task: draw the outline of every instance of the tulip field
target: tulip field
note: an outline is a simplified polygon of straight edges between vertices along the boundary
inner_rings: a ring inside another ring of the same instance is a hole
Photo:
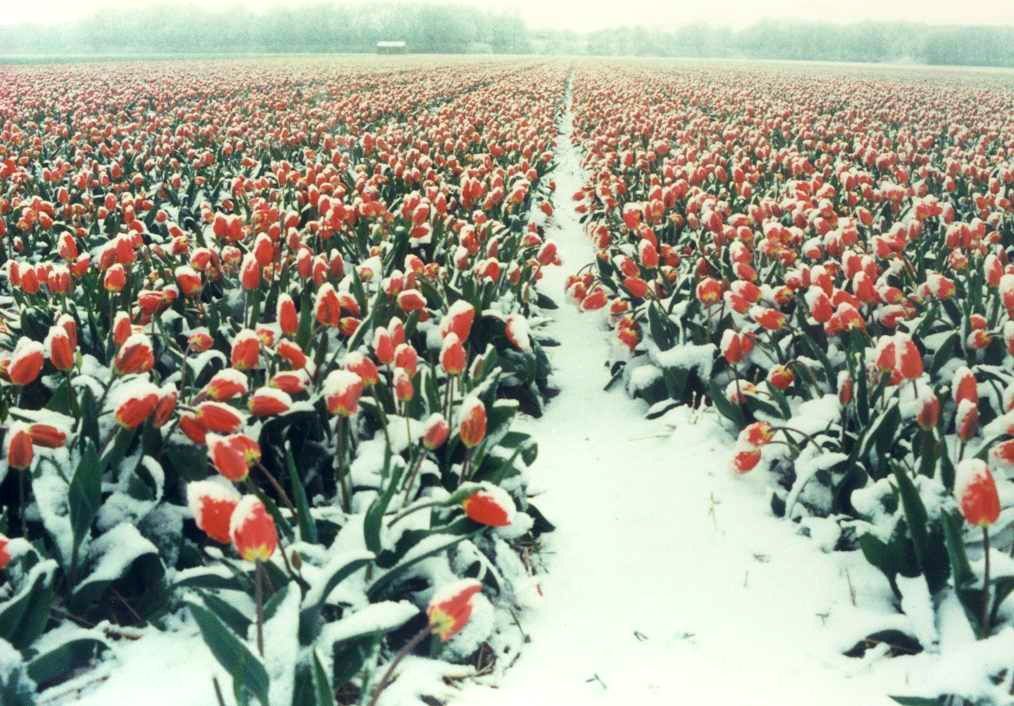
[[[999,706],[1014,698],[1014,74],[801,65],[551,59],[289,57],[0,67],[0,706],[130,703],[289,706],[558,703],[810,703]]]

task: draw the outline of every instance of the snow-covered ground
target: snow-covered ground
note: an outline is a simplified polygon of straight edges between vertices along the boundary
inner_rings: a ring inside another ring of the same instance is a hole
[[[515,665],[493,685],[470,684],[457,696],[457,706],[690,703],[797,706],[875,706],[892,703],[886,694],[913,694],[961,675],[937,668],[939,656],[886,659],[875,648],[866,659],[846,658],[841,653],[889,619],[908,620],[891,609],[885,580],[857,554],[823,552],[820,540],[801,536],[798,525],[775,519],[768,509],[763,474],[737,477],[727,469],[733,440],[721,430],[713,415],[679,408],[657,421],[644,420],[644,406],[619,390],[604,391],[609,338],[599,316],[583,315],[562,301],[564,278],[593,255],[569,198],[583,183],[578,157],[570,141],[568,113],[558,145],[557,207],[546,234],[557,242],[565,265],[545,272],[544,290],[561,303],[550,329],[562,346],[554,351],[555,378],[562,391],[541,419],[526,422],[540,443],[540,456],[532,471],[540,507],[559,529],[545,541],[544,559],[550,571],[541,577],[543,603],[521,619],[531,639]],[[211,677],[222,672],[192,627],[177,632],[151,635],[118,648],[118,661],[82,678],[88,685],[82,697],[68,684],[65,702],[91,706],[132,703],[214,706]],[[974,639],[950,654],[975,660]]]
[[[874,706],[890,702],[878,680],[865,678],[866,665],[838,654],[837,612],[850,609],[850,581],[857,592],[868,582],[886,584],[870,567],[821,552],[814,541],[796,534],[794,525],[775,519],[766,508],[763,477],[734,477],[728,469],[732,440],[718,429],[711,414],[696,417],[685,408],[656,421],[644,420],[645,404],[628,398],[620,388],[604,392],[609,341],[599,319],[562,303],[551,332],[562,343],[553,362],[561,392],[532,428],[542,443],[533,474],[534,485],[544,492],[539,505],[559,528],[546,543],[550,572],[543,579],[544,602],[525,623],[531,642],[497,688],[468,687],[458,706],[496,706],[512,704],[650,704],[695,703],[811,706],[815,703]],[[545,273],[545,290],[561,301],[565,276],[593,254],[569,198],[583,183],[578,157],[569,139],[570,120],[565,119],[558,146],[557,207],[548,236],[557,242],[565,266]]]

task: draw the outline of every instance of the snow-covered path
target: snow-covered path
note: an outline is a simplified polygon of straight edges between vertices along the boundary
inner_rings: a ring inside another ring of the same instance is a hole
[[[543,577],[544,602],[525,623],[532,640],[497,689],[469,686],[457,706],[684,703],[872,706],[890,703],[874,679],[863,679],[864,664],[840,656],[834,648],[838,607],[850,613],[850,579],[862,594],[863,577],[844,576],[843,564],[767,512],[762,477],[733,478],[726,470],[730,441],[720,435],[709,418],[696,422],[685,412],[676,431],[643,418],[644,404],[629,399],[621,390],[603,392],[608,341],[597,320],[562,302],[564,277],[593,256],[569,196],[583,186],[579,161],[569,137],[569,112],[558,141],[557,208],[547,236],[557,241],[565,266],[545,273],[545,291],[561,302],[551,332],[562,344],[553,360],[561,393],[532,427],[540,443],[540,456],[533,470],[534,485],[544,491],[538,505],[559,528],[547,543],[549,574]]]

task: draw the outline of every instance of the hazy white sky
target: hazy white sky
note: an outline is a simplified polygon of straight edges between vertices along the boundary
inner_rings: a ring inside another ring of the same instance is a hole
[[[561,27],[582,31],[601,29],[623,24],[665,27],[700,21],[742,27],[762,18],[781,18],[803,20],[821,19],[839,22],[869,19],[882,20],[911,20],[939,24],[997,24],[1014,25],[1014,0],[969,0],[963,3],[947,0],[623,0],[610,2],[599,0],[456,0],[458,4],[477,4],[507,10],[516,10],[532,28]],[[0,0],[0,24],[24,21],[58,21],[78,18],[99,10],[122,13],[140,6],[177,4],[169,0]],[[322,2],[320,0],[242,0],[243,7],[262,9],[280,4],[290,5]],[[237,0],[202,0],[197,4],[210,8],[226,8],[238,5]]]

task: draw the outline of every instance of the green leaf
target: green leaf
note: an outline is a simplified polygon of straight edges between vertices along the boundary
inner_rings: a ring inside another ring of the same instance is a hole
[[[205,606],[214,613],[224,623],[237,634],[245,636],[252,621],[238,609],[214,593],[208,592],[201,592],[200,594]]]
[[[312,544],[318,543],[318,536],[316,523],[311,513],[305,489],[297,470],[290,444],[285,444],[286,463],[297,514],[299,529],[302,540]]]
[[[441,553],[451,548],[470,536],[466,534],[461,536],[454,537],[448,541],[428,551],[418,553],[408,560],[400,562],[373,583],[368,590],[368,596],[371,601],[376,601],[386,596],[389,589],[393,587],[400,576],[413,566],[430,557]]]
[[[712,379],[709,383],[709,396],[713,405],[714,405],[720,414],[734,423],[738,429],[746,425],[740,407],[732,404],[726,397],[724,393]]]
[[[920,697],[888,696],[894,701],[902,706],[940,706],[944,702],[938,698]]]
[[[306,645],[311,644],[319,633],[320,627],[320,614],[326,599],[338,584],[356,571],[362,568],[375,558],[373,553],[364,551],[353,551],[334,556],[319,572],[304,596],[299,619],[300,643]]]
[[[897,482],[902,506],[916,558],[918,568],[925,578],[931,594],[935,594],[947,585],[948,569],[945,559],[940,554],[944,549],[931,539],[927,512],[916,487],[907,471],[898,464],[891,463],[892,469]]]
[[[58,566],[54,560],[45,560],[34,566],[24,580],[20,589],[10,600],[0,605],[0,638],[12,644],[15,648],[26,649],[42,634],[49,620],[54,594],[54,578]]]
[[[205,607],[193,601],[185,601],[197,623],[206,644],[219,663],[230,675],[237,690],[246,689],[264,706],[271,706],[268,699],[269,685],[269,678],[263,664],[250,650],[216,615]]]
[[[375,554],[379,554],[382,548],[381,543],[381,534],[384,516],[399,485],[405,467],[401,464],[396,465],[390,473],[392,455],[390,446],[385,446],[384,475],[386,486],[383,492],[376,497],[368,508],[364,518],[364,539],[367,549]]]
[[[66,679],[75,671],[89,665],[96,656],[110,646],[105,641],[82,629],[77,635],[61,642],[56,646],[31,658],[27,666],[29,676],[38,684],[46,684]],[[0,703],[7,703],[0,699]]]
[[[315,649],[310,655],[304,655],[296,667],[292,700],[292,706],[335,706],[334,695]]]
[[[4,706],[36,706],[36,687],[27,671],[26,667],[17,651],[0,639],[0,656],[6,666],[4,671],[0,676],[0,703]]]
[[[78,464],[68,490],[68,503],[71,526],[73,534],[73,548],[72,555],[74,559],[72,563],[76,565],[77,554],[85,538],[89,535],[91,524],[99,509],[101,501],[101,484],[102,468],[95,445],[91,440],[86,440],[82,457]],[[72,574],[76,567],[71,567]]]

